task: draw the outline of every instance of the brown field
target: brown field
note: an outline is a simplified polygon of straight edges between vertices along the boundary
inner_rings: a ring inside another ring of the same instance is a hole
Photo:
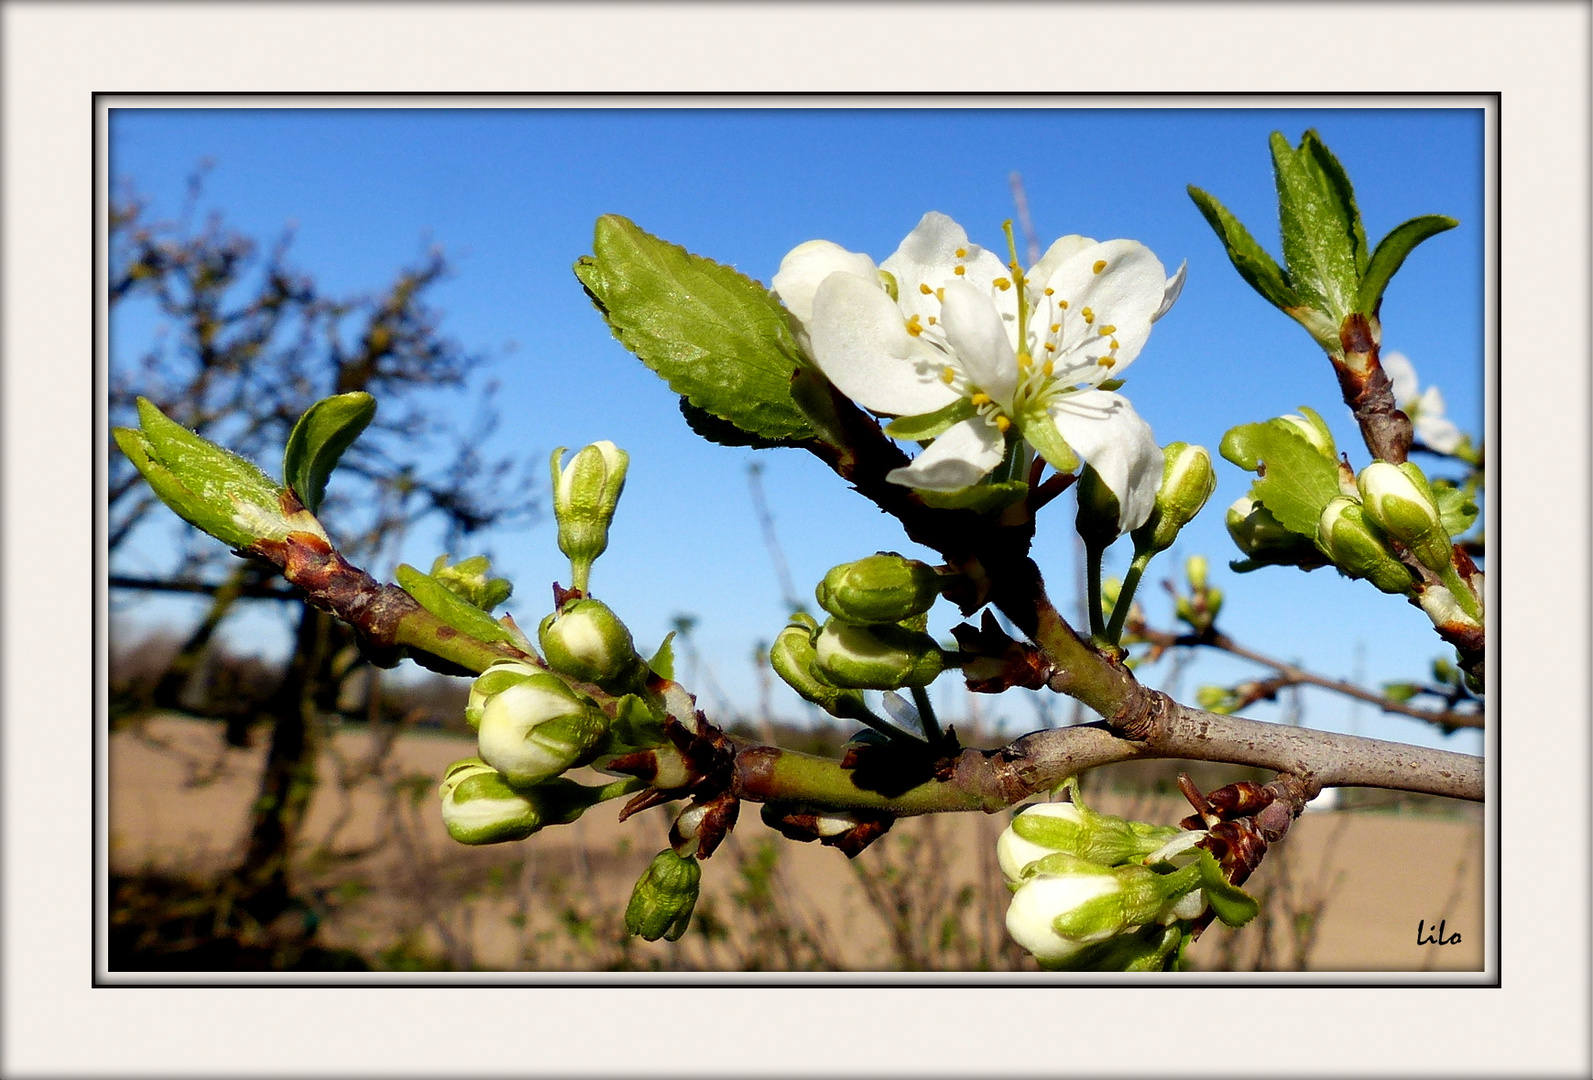
[[[447,763],[474,753],[469,740],[406,733],[382,756],[366,733],[340,733],[330,744],[296,873],[297,891],[312,898],[322,945],[355,950],[378,968],[482,970],[661,969],[1037,969],[1001,932],[1005,901],[992,851],[1006,816],[960,815],[905,821],[852,864],[831,848],[785,842],[747,809],[730,841],[705,864],[703,895],[692,932],[677,944],[624,940],[619,919],[634,878],[665,841],[669,808],[650,810],[621,826],[614,803],[520,843],[468,849],[448,839],[437,811],[435,786]],[[1260,921],[1235,934],[1217,925],[1190,952],[1197,969],[1364,971],[1481,970],[1484,954],[1481,808],[1464,806],[1442,813],[1363,809],[1306,814],[1246,886],[1264,905]],[[263,751],[227,749],[219,725],[159,716],[110,738],[110,862],[114,874],[214,875],[236,857]],[[1091,795],[1092,806],[1149,820],[1175,821],[1189,811],[1174,798],[1106,792]],[[1441,920],[1459,944],[1417,945],[1417,926]]]

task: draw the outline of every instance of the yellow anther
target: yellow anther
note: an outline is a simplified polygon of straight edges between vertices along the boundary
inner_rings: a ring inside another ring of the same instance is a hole
[[[966,266],[959,265],[954,268],[954,274],[961,276],[965,275],[966,271]]]
[[[1115,364],[1115,358],[1107,356],[1108,357],[1100,357],[1097,361],[1098,366],[1109,368]]]
[[[1008,290],[1011,286],[1011,281],[1006,278],[996,278],[992,283],[998,288],[1004,291]]]
[[[1047,342],[1045,347],[1048,351],[1055,352],[1057,348],[1056,344]]]
[[[1092,270],[1093,274],[1099,274],[1104,270],[1107,264],[1107,260],[1099,260],[1094,263]]]
[[[994,422],[998,429],[1003,435],[1006,434],[1013,424],[1007,416],[997,414],[994,418]]]
[[[941,379],[945,384],[951,384],[955,378],[955,372],[951,367],[947,366],[942,368]]]
[[[1099,328],[1099,334],[1102,336],[1107,336],[1115,333],[1116,328],[1115,325],[1107,324]]]
[[[1048,287],[1044,291],[1044,296],[1053,296],[1055,292],[1054,288]]]
[[[1061,323],[1055,323],[1050,326],[1050,332],[1054,334],[1060,332],[1061,328]]]
[[[1119,343],[1115,337],[1110,340],[1109,345],[1110,349],[1115,353],[1120,347]]]
[[[1050,377],[1053,373],[1054,369],[1054,364],[1051,360],[1047,360],[1042,366],[1042,372],[1046,377]]]
[[[937,299],[943,302],[944,300],[944,291],[943,287],[935,290],[935,295]]]
[[[920,335],[923,331],[923,327],[919,325],[919,315],[915,314],[906,321],[906,330],[910,335],[915,337]]]
[[[1027,352],[1017,354],[1017,359],[1020,369],[1026,369],[1033,364],[1032,358]]]
[[[1087,324],[1092,324],[1094,319],[1094,312],[1087,306],[1081,309],[1081,315]]]
[[[970,401],[976,408],[991,403],[992,400],[990,396],[981,392],[971,396]]]
[[[1066,299],[1058,301],[1060,307],[1065,310],[1069,308],[1069,303]]]
[[[955,251],[955,257],[961,259],[967,257],[968,253],[967,249],[959,247]]]
[[[927,321],[928,325],[934,326],[937,322],[937,317],[933,315],[929,315]]]
[[[920,294],[929,295],[934,291],[925,283],[921,283],[919,287]]]

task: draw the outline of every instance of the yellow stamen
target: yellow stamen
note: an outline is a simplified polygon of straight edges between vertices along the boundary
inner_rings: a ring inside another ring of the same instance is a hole
[[[1045,347],[1048,351],[1055,352],[1057,348],[1056,344],[1047,342]]]
[[[1115,325],[1107,324],[1099,328],[1099,334],[1102,336],[1108,336],[1115,332],[1116,328]]]
[[[923,327],[919,325],[919,315],[915,314],[906,321],[906,330],[910,335],[915,337],[920,335],[923,331]]]
[[[1060,332],[1061,328],[1061,323],[1055,323],[1050,326],[1050,332],[1054,334]]]
[[[951,384],[954,380],[955,374],[951,367],[947,366],[942,368],[941,377],[942,381],[947,384]]]
[[[1011,286],[1011,281],[1006,278],[996,278],[992,283],[998,288],[1004,291],[1008,290]]]
[[[1093,324],[1094,314],[1092,310],[1088,307],[1083,307],[1081,311],[1082,316],[1087,324]]]
[[[943,287],[935,289],[935,295],[937,299],[943,302],[944,300],[944,291]]]
[[[1044,296],[1053,296],[1055,291],[1054,288],[1048,287],[1044,291]]]
[[[1017,359],[1020,369],[1026,369],[1033,364],[1032,358],[1027,352],[1019,353]]]
[[[937,317],[933,315],[929,315],[927,321],[928,325],[934,326],[937,322]]]
[[[955,257],[960,259],[962,258],[966,258],[968,253],[967,249],[959,247],[955,251]]]
[[[1103,271],[1107,264],[1107,260],[1099,260],[1094,263],[1092,270],[1093,274],[1098,274]]]
[[[1120,348],[1119,342],[1113,337],[1109,343],[1110,349],[1115,352]]]
[[[961,276],[965,275],[967,269],[963,266],[959,265],[954,268],[954,274]]]
[[[934,291],[925,283],[921,283],[918,290],[924,295],[930,295]]]
[[[1100,357],[1097,361],[1098,366],[1109,368],[1115,364],[1115,358],[1109,357]]]
[[[1042,366],[1042,372],[1046,377],[1050,377],[1053,373],[1054,365],[1051,360],[1047,360]]]
[[[971,403],[977,407],[989,404],[992,400],[988,395],[981,392],[973,394],[970,399]]]
[[[994,422],[1000,432],[1005,435],[1012,426],[1012,422],[1007,416],[997,414],[994,418]]]
[[[1058,301],[1060,307],[1065,310],[1069,308],[1069,303],[1066,299]]]

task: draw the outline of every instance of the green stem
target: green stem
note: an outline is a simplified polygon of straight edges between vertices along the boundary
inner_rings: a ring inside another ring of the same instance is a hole
[[[394,640],[396,644],[420,650],[479,674],[496,661],[507,659],[525,659],[527,654],[507,643],[490,643],[482,641],[456,629],[417,605],[412,610],[404,612],[396,621]]]
[[[1145,570],[1154,554],[1150,550],[1136,553],[1126,574],[1117,600],[1114,606],[1111,619],[1105,630],[1105,639],[1114,646],[1119,643],[1127,616],[1131,609],[1133,598]]]
[[[1102,606],[1101,583],[1104,548],[1086,544],[1087,605],[1091,632],[1093,638],[1105,638],[1105,627]]]
[[[932,745],[936,745],[941,741],[942,732],[926,689],[919,686],[915,686],[910,689],[913,700],[918,712],[925,739]]]

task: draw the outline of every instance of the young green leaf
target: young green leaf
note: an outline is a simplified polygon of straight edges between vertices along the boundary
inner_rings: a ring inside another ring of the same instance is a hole
[[[675,635],[675,631],[670,631],[664,638],[648,663],[649,668],[656,674],[662,678],[672,680],[674,673],[674,659],[673,642]]]
[[[708,441],[727,447],[747,447],[755,449],[800,446],[802,441],[794,439],[769,439],[744,430],[733,423],[691,403],[689,399],[683,396],[679,400],[679,408],[689,427],[694,433]]]
[[[1365,272],[1368,260],[1368,242],[1350,179],[1336,156],[1329,150],[1315,130],[1308,130],[1302,140],[1302,150],[1308,151],[1330,187],[1338,204],[1342,206],[1349,225],[1357,273]]]
[[[1341,494],[1337,466],[1302,436],[1282,422],[1270,421],[1236,426],[1224,435],[1219,448],[1224,458],[1246,470],[1263,474],[1252,486],[1251,495],[1263,505],[1284,528],[1306,537],[1315,537],[1322,511],[1331,500]]]
[[[370,423],[376,412],[376,401],[369,393],[354,392],[326,398],[315,403],[302,415],[289,436],[284,455],[283,473],[287,485],[312,514],[319,510],[329,477],[343,454]]]
[[[1261,295],[1279,309],[1287,311],[1300,306],[1301,300],[1284,271],[1247,230],[1219,201],[1205,191],[1191,185],[1186,190],[1224,245],[1229,258],[1240,275]]]
[[[1326,170],[1321,156],[1313,150],[1313,133],[1307,133],[1298,149],[1292,149],[1283,134],[1275,132],[1271,138],[1284,255],[1290,280],[1306,303],[1326,313],[1336,325],[1353,311],[1360,282],[1360,268],[1357,262],[1357,235],[1364,251],[1364,242],[1352,196],[1337,183],[1331,172],[1342,178],[1342,169]]]
[[[896,418],[886,426],[885,433],[893,438],[916,441],[936,438],[956,424],[975,415],[976,409],[969,398],[960,397],[949,405],[930,413],[918,416]]]
[[[1249,894],[1229,882],[1214,856],[1208,851],[1202,851],[1199,863],[1202,888],[1214,914],[1226,925],[1232,927],[1243,926],[1259,913],[1259,905]]]
[[[1027,494],[1028,485],[1021,481],[1003,481],[980,484],[954,491],[940,491],[918,490],[919,495],[925,505],[938,509],[960,509],[982,514],[994,513],[1021,500]]]
[[[812,429],[791,398],[789,386],[800,355],[783,310],[762,285],[739,272],[650,235],[622,216],[606,215],[596,221],[594,255],[577,261],[575,272],[621,342],[690,403],[754,435],[773,440],[809,437]]]
[[[1453,228],[1460,223],[1455,219],[1439,215],[1425,215],[1405,222],[1394,229],[1379,242],[1369,261],[1361,281],[1356,301],[1356,311],[1373,316],[1377,311],[1383,294],[1392,277],[1415,247],[1428,238]]]
[[[1444,530],[1452,537],[1459,537],[1469,530],[1475,521],[1479,511],[1471,495],[1465,490],[1445,481],[1439,481],[1431,485]]]
[[[437,580],[407,564],[400,564],[395,571],[398,584],[425,609],[451,627],[484,642],[508,642],[516,645],[521,644],[509,629],[485,612],[463,599]]]

